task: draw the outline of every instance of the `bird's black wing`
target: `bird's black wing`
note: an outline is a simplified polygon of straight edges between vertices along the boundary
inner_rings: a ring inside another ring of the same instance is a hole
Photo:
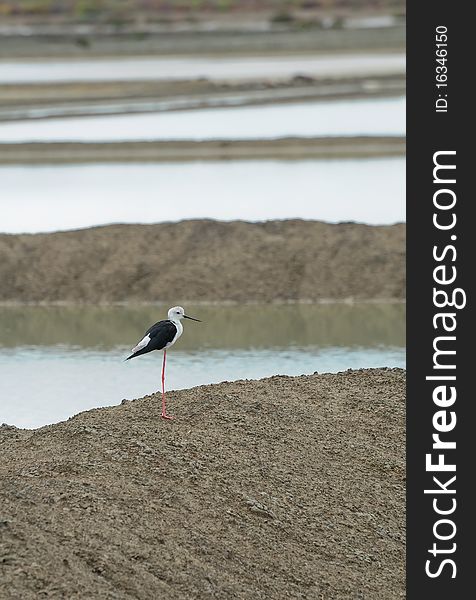
[[[172,342],[177,332],[177,328],[173,322],[169,320],[163,320],[156,323],[149,328],[140,342],[132,349],[132,353],[126,360],[130,359],[155,350],[161,350],[170,342]]]

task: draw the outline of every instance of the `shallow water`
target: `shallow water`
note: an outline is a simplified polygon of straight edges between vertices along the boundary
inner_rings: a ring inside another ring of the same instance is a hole
[[[243,219],[253,221],[289,218],[319,219],[331,222],[353,221],[377,224],[387,224],[405,220],[405,162],[403,158],[386,159],[301,161],[254,161],[152,164],[140,165],[109,164],[101,165],[0,167],[0,179],[2,187],[2,213],[0,231],[13,233],[62,230],[114,222],[141,222],[146,223],[197,218],[211,218],[223,220]],[[300,202],[289,202],[297,196]]]
[[[76,81],[163,80],[197,79],[204,77],[211,79],[238,79],[287,78],[297,74],[325,77],[337,77],[367,75],[403,74],[405,70],[405,55],[396,53],[363,54],[313,55],[284,56],[214,57],[154,58],[156,57],[54,61],[0,61],[0,83],[28,83]]]
[[[346,136],[375,135],[405,135],[405,98],[381,98],[374,99],[339,101],[329,101],[212,109],[186,110],[177,112],[51,119],[39,121],[23,121],[0,124],[0,142],[92,141],[171,140],[249,139],[271,139],[283,137]]]
[[[161,353],[156,352],[127,362],[123,360],[148,326],[164,316],[164,307],[0,307],[0,421],[23,427],[35,427],[65,419],[80,411],[95,407],[119,404],[123,398],[132,399],[157,391],[160,386]],[[353,368],[405,366],[405,306],[400,304],[323,305],[251,306],[232,307],[188,306],[187,313],[202,319],[203,323],[186,322],[184,335],[168,354],[167,386],[169,390],[186,388],[201,384],[247,378],[257,378],[278,374],[296,375],[316,372],[333,372]],[[173,393],[169,405],[173,411]]]

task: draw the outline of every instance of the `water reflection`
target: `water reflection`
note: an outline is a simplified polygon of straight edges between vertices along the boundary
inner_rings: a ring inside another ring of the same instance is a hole
[[[330,222],[351,221],[379,224],[388,224],[405,221],[405,161],[401,158],[382,159],[303,161],[243,161],[136,165],[132,164],[19,167],[0,167],[3,202],[0,229],[5,232],[30,232],[64,230],[120,221],[124,223],[149,223],[197,218],[211,218],[221,220],[241,219],[252,221],[293,218],[316,219]],[[299,203],[288,201],[299,196]],[[198,202],[196,190],[201,190]]]
[[[307,136],[405,135],[405,98],[382,98],[378,99],[299,103],[292,103],[283,105],[242,107],[201,110],[186,110],[178,112],[52,119],[43,121],[5,123],[0,125],[0,142],[53,141],[83,141],[168,140],[251,139],[271,139],[289,136]]]
[[[7,83],[84,81],[170,80],[195,79],[203,77],[211,79],[252,79],[290,77],[298,73],[323,77],[341,77],[345,76],[403,74],[405,70],[405,55],[396,53],[381,53],[371,53],[327,55],[265,56],[237,57],[227,56],[210,58],[206,57],[160,58],[154,57],[55,61],[4,61],[0,63],[0,83]]]
[[[141,336],[146,328],[165,314],[166,307],[5,307],[0,309],[0,421],[23,427],[37,427],[65,419],[83,410],[117,404],[124,398],[133,399],[157,391],[160,386],[161,353],[154,352],[130,362],[123,362],[130,348]],[[341,371],[346,369],[405,365],[404,336],[404,305],[369,304],[365,305],[311,305],[219,307],[186,305],[189,312],[203,319],[203,323],[185,323],[186,331],[170,354],[167,378],[168,390],[179,389],[228,380],[260,378],[276,374],[298,375],[304,373]]]
[[[250,349],[306,347],[371,347],[388,346],[403,347],[405,343],[405,306],[401,304],[380,304],[338,304],[306,305],[256,305],[220,307],[187,305],[187,311],[203,320],[202,324],[186,323],[186,333],[177,345],[180,350],[219,349]],[[9,348],[20,346],[52,346],[59,345],[86,348],[108,349],[132,346],[148,326],[164,317],[167,309],[159,306],[125,307],[90,307],[0,307],[0,347]]]

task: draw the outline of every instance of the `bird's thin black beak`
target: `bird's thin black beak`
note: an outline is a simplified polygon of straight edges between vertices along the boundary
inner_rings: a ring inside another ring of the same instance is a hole
[[[192,317],[190,317],[186,315],[184,315],[184,318],[187,319],[199,322],[201,322],[200,320]]]

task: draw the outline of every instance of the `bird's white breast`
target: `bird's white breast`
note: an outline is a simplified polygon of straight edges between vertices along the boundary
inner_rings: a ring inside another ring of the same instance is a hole
[[[177,332],[172,341],[167,344],[166,347],[169,347],[175,343],[183,333],[183,327],[182,323],[178,320],[174,320],[172,321],[175,326],[177,330]]]

